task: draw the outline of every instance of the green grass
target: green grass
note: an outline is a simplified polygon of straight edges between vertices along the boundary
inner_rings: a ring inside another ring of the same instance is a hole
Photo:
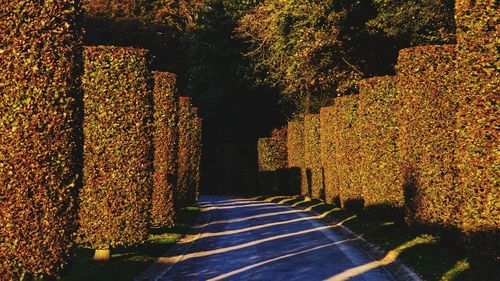
[[[343,221],[343,225],[355,232],[362,235],[366,240],[383,248],[389,252],[388,256],[396,256],[404,263],[412,268],[427,281],[466,281],[471,279],[471,275],[464,250],[457,242],[450,241],[440,230],[418,227],[408,227],[401,221],[400,217],[393,212],[385,210],[370,209],[359,212],[350,212],[328,204],[316,199],[306,200],[296,197],[290,197],[276,196],[272,197],[260,196],[259,200],[283,204],[312,211],[329,216],[337,221]]]
[[[58,280],[65,281],[121,281],[132,280],[133,277],[141,273],[159,257],[161,256],[181,238],[195,221],[199,214],[199,208],[193,206],[185,209],[179,212],[179,218],[174,228],[152,229],[149,240],[146,244],[140,246],[114,249],[112,252],[112,259],[108,262],[95,262],[92,260],[93,256],[93,250],[80,248],[74,248],[74,261],[66,273]]]

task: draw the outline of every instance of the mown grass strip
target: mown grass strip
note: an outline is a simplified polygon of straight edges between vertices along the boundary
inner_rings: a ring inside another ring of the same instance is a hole
[[[195,206],[190,206],[180,211],[175,227],[167,228],[152,229],[147,243],[138,247],[119,248],[113,251],[111,261],[107,262],[96,262],[92,260],[93,250],[89,249],[77,248],[74,249],[74,262],[59,281],[81,281],[94,280],[121,281],[132,280],[133,277],[141,273],[159,257],[169,250],[190,228],[196,220],[200,211],[199,207]]]

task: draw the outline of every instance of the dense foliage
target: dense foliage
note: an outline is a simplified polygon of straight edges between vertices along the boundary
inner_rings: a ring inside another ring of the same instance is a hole
[[[84,54],[85,71],[82,80],[85,112],[83,129],[85,138],[84,147],[84,184],[79,197],[79,225],[78,242],[93,249],[104,250],[120,246],[127,246],[142,243],[148,238],[149,217],[152,186],[153,156],[153,103],[153,97],[148,68],[147,50],[139,49],[100,46],[86,48]]]
[[[201,143],[197,141],[199,139],[198,132],[197,109],[193,106],[191,98],[185,97],[180,97],[179,104],[179,109],[178,132],[179,137],[178,150],[178,164],[177,183],[176,208],[182,208],[194,202],[197,193],[196,188],[196,180],[200,177],[196,174],[199,168],[197,166]]]
[[[401,96],[401,103],[398,113],[400,132],[398,148],[401,156],[403,174],[405,179],[404,186],[406,192],[411,201],[407,202],[407,222],[416,222],[424,224],[453,224],[457,221],[459,196],[456,192],[455,185],[455,138],[454,133],[455,123],[455,114],[457,110],[457,100],[456,93],[450,80],[453,79],[455,50],[453,44],[443,46],[427,46],[401,50],[398,65],[398,79],[397,86]]]
[[[54,276],[68,264],[76,211],[76,191],[81,179],[81,162],[78,156],[81,151],[78,126],[81,122],[81,93],[78,89],[81,60],[81,27],[78,21],[81,12],[77,1],[59,0],[46,2],[26,0],[15,1],[1,0],[0,6],[0,196],[0,279],[9,280],[32,276]]]
[[[284,93],[293,94],[305,94],[306,96],[300,100],[306,102],[304,110],[308,112],[311,93],[327,95],[352,91],[355,86],[355,82],[361,75],[360,71],[354,66],[342,34],[342,28],[347,24],[349,10],[356,10],[361,8],[362,4],[348,4],[343,1],[317,1],[311,2],[279,0],[275,1],[264,1],[241,19],[238,33],[250,43],[250,49],[247,54],[254,58],[256,71],[265,71],[269,83],[281,86]]]
[[[334,126],[334,114],[334,107],[322,107],[320,111],[320,144],[321,164],[323,168],[325,196],[325,202],[332,204],[339,204],[338,177],[337,177],[333,159],[335,155],[335,143],[333,138]]]
[[[322,171],[320,149],[320,114],[308,114],[304,116],[304,168],[306,169],[307,193],[305,196],[309,196],[316,199],[324,199],[324,188]]]
[[[154,226],[173,226],[175,215],[174,195],[177,182],[177,166],[178,132],[177,128],[178,120],[178,97],[176,89],[176,78],[175,74],[163,72],[154,72],[154,123],[155,127],[154,136],[154,165],[153,188],[151,207],[151,224]]]
[[[376,7],[377,13],[374,18],[366,23],[371,33],[381,32],[395,41],[397,47],[402,48],[412,46],[433,44],[452,43],[455,39],[455,25],[453,17],[454,5],[455,0],[374,0],[372,4]]]
[[[383,206],[395,208],[402,208],[404,204],[404,194],[402,186],[402,180],[397,143],[399,135],[399,126],[396,113],[399,100],[399,96],[394,77],[386,76],[363,80],[360,84],[359,105],[358,112],[359,124],[360,152],[362,161],[359,167],[359,175],[361,180],[362,194],[365,206]]]
[[[203,151],[203,120],[197,116],[195,117],[194,123],[192,143],[193,143],[192,160],[193,171],[192,176],[192,186],[191,188],[192,192],[191,199],[194,203],[198,200],[200,195],[201,179],[201,162]]]
[[[288,167],[287,147],[286,143],[287,139],[287,130],[273,130],[271,137],[259,139],[259,171],[275,171],[280,169],[284,169]]]
[[[359,100],[358,95],[349,95],[351,96],[341,97],[336,99],[333,106],[333,116],[332,121],[333,133],[332,131],[335,149],[335,153],[333,159],[336,171],[340,202],[342,207],[348,209],[358,209],[363,207],[361,179],[359,174],[361,164],[360,151],[359,124],[358,110]]]
[[[258,141],[259,187],[261,192],[265,194],[288,194],[290,191],[290,180],[287,168],[288,164],[287,137],[287,129],[283,130],[273,130],[272,135],[266,138],[260,138]]]
[[[500,167],[499,146],[499,112],[500,66],[499,62],[500,56],[500,2],[486,0],[471,1],[457,0],[457,10],[456,8],[458,46],[457,47],[458,91],[459,110],[457,116],[457,125],[458,131],[456,152],[458,168],[458,181],[463,200],[463,206],[461,210],[462,228],[468,237],[470,254],[473,265],[476,269],[477,280],[494,280],[497,276],[497,270],[500,259],[500,193],[498,187],[498,176]]]
[[[307,194],[307,182],[306,171],[304,167],[304,121],[294,121],[288,122],[287,131],[287,144],[288,166],[290,170],[291,182],[292,190],[294,190],[296,194]]]
[[[419,44],[450,42],[454,40],[453,0],[436,1],[432,0],[418,1],[413,0],[397,1],[299,1],[270,0],[262,2],[243,16],[237,29],[238,35],[247,40],[249,44],[247,55],[252,58],[254,69],[258,72],[265,73],[267,82],[280,87],[285,94],[294,96],[300,103],[299,110],[306,113],[311,109],[317,113],[320,106],[330,103],[330,97],[347,94],[355,92],[360,78],[377,74],[387,74],[392,72],[391,67],[395,62],[398,49]]]

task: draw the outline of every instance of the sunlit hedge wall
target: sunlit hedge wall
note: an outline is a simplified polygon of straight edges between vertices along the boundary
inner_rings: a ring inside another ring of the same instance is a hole
[[[289,179],[287,171],[288,166],[287,147],[287,129],[274,129],[271,137],[258,139],[258,156],[259,178],[259,184],[261,192],[275,194],[281,193],[282,194],[289,194]]]
[[[82,85],[84,92],[84,107],[85,111],[84,122],[84,185],[80,193],[79,204],[80,208],[79,217],[80,226],[78,240],[82,245],[95,249],[106,249],[143,243],[148,237],[149,216],[152,187],[153,157],[153,113],[152,103],[153,99],[151,79],[148,67],[147,51],[140,49],[99,46],[86,48],[84,54],[85,72],[82,79]]]
[[[177,164],[178,132],[177,128],[178,118],[178,97],[176,89],[176,78],[175,74],[164,72],[154,72],[154,123],[155,127],[154,136],[154,145],[155,149],[153,185],[153,189],[151,207],[151,224],[158,227],[167,226],[173,226],[175,215],[174,194],[177,181]]]
[[[359,120],[360,154],[361,160],[359,168],[359,174],[365,207],[373,206],[395,208],[402,208],[404,204],[404,195],[402,177],[397,146],[397,142],[399,134],[399,126],[397,120],[398,92],[396,89],[395,77],[386,76],[367,79],[360,82],[359,107],[358,112]]]
[[[42,1],[17,0],[13,1],[1,1],[0,10],[0,183],[0,280],[19,279],[24,273],[26,278],[57,275],[68,263],[71,244],[71,234],[74,229],[76,189],[79,184],[81,171],[78,156],[81,149],[78,137],[81,120],[81,94],[78,90],[81,61],[81,44],[80,7],[77,1],[64,0]]]
[[[288,122],[288,128],[287,143],[288,165],[289,170],[290,168],[291,184],[292,188],[295,194],[301,194],[306,197],[307,193],[307,183],[306,172],[304,168],[304,121],[295,121],[293,122]]]
[[[193,180],[193,200],[196,201],[198,200],[200,195],[201,175],[201,165],[203,145],[202,139],[203,129],[202,124],[203,126],[203,120],[197,116],[194,121],[194,134],[193,138],[194,142],[193,157],[192,161],[194,165]]]
[[[363,207],[361,180],[359,174],[361,158],[360,157],[360,141],[358,128],[359,124],[358,117],[358,95],[351,95],[342,97],[336,99],[333,108],[333,135],[335,150],[335,156],[333,159],[337,174],[340,203],[343,208],[357,210]]]
[[[258,159],[259,167],[259,171],[275,171],[281,169],[286,169],[288,164],[287,149],[287,130],[280,129],[282,130],[274,129],[271,137],[259,139],[258,144],[258,149],[259,155]]]
[[[460,196],[456,191],[456,184],[455,180],[456,168],[454,155],[456,144],[455,132],[457,105],[458,97],[453,85],[454,72],[455,48],[452,44],[445,46],[424,46],[406,49],[400,51],[397,67],[398,80],[397,86],[402,99],[398,113],[400,127],[399,150],[401,155],[403,174],[405,179],[404,186],[408,199],[406,213],[408,222],[412,223],[448,225],[452,225],[457,223],[459,213],[457,209],[461,201]]]
[[[335,155],[335,145],[333,137],[334,125],[334,107],[323,107],[320,111],[320,146],[321,162],[323,169],[325,196],[325,202],[332,204],[339,204],[339,192],[336,171],[333,159]]]
[[[322,171],[320,149],[320,114],[308,114],[304,116],[304,166],[306,170],[306,176],[308,187],[308,195],[313,198],[320,199],[324,199],[324,187]]]
[[[458,135],[456,152],[458,167],[458,181],[461,189],[463,201],[463,207],[460,212],[462,219],[462,229],[467,235],[470,256],[474,271],[474,276],[479,280],[493,280],[498,277],[498,266],[500,262],[500,194],[498,184],[500,166],[499,147],[499,125],[500,76],[499,65],[500,51],[500,1],[488,1],[484,0],[472,1],[456,0],[456,16],[458,44],[457,48],[458,90],[459,111],[457,117],[457,129]]]
[[[191,98],[187,97],[180,97],[179,102],[179,109],[178,132],[179,137],[178,150],[178,165],[177,184],[176,207],[178,209],[185,207],[188,203],[189,199],[190,175],[191,159],[191,144],[192,107]]]
[[[200,176],[199,163],[198,159],[201,155],[200,156],[201,151],[199,147],[201,143],[198,134],[198,109],[191,104],[190,110],[188,130],[189,140],[189,156],[188,181],[189,179],[188,188],[188,192],[187,203],[192,204],[196,202],[198,194],[198,188]]]

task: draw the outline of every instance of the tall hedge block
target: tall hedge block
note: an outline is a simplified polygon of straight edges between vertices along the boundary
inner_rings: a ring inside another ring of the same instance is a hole
[[[191,141],[192,109],[191,97],[180,97],[179,102],[179,109],[178,132],[179,137],[178,156],[177,192],[176,199],[176,208],[180,209],[184,207],[188,204],[190,180],[191,154]]]
[[[258,156],[259,171],[274,171],[282,169],[286,169],[288,165],[287,146],[287,130],[285,129],[279,130],[275,129],[272,133],[271,137],[259,139],[258,143],[258,147],[259,157]]]
[[[324,186],[321,162],[320,145],[320,114],[308,114],[304,116],[304,164],[306,171],[306,175],[308,186],[308,195],[313,198],[320,199],[324,199]]]
[[[464,40],[457,46],[459,77],[458,86],[459,110],[457,123],[458,133],[458,142],[457,154],[460,182],[463,189],[465,202],[463,211],[464,219],[464,230],[469,231],[476,231],[498,228],[500,224],[500,194],[498,190],[498,172],[500,168],[499,153],[499,137],[497,124],[499,124],[500,74],[499,68],[500,32],[499,1],[477,1],[474,5],[462,0],[457,2],[457,25],[459,33]]]
[[[499,125],[500,76],[499,65],[500,51],[500,3],[496,1],[488,1],[484,0],[472,1],[456,0],[457,42],[457,67],[458,71],[457,96],[459,104],[459,110],[457,116],[457,130],[458,134],[456,154],[458,167],[458,180],[462,194],[463,202],[461,213],[463,231],[467,234],[469,245],[471,261],[477,280],[492,280],[496,278],[500,261],[500,194],[498,184],[500,165],[499,148]]]
[[[335,153],[335,145],[333,137],[334,123],[333,107],[324,107],[320,109],[320,146],[321,162],[323,169],[324,180],[325,196],[325,202],[332,204],[339,204],[339,194],[337,178],[334,159]]]
[[[300,121],[296,121],[292,122],[288,122],[287,132],[288,130],[287,141],[288,167],[290,169],[291,177],[291,185],[297,194],[300,190],[300,195],[307,196],[308,193],[306,171],[304,168],[304,122]]]
[[[149,217],[152,186],[153,156],[153,97],[146,50],[139,49],[100,46],[86,48],[84,54],[85,72],[82,79],[82,85],[84,92],[84,186],[80,193],[79,203],[80,207],[79,218],[80,227],[78,241],[85,246],[98,250],[104,250],[120,246],[128,246],[144,242],[148,236]]]
[[[74,230],[76,189],[80,182],[79,139],[81,120],[81,94],[78,90],[81,60],[81,29],[79,20],[80,8],[77,1],[62,0],[48,1],[19,0],[15,1],[1,1],[0,8],[0,129],[0,280],[18,279],[24,274],[28,276],[53,276],[58,274],[68,262],[71,243],[71,234]]]
[[[173,226],[175,217],[174,194],[177,182],[177,164],[178,132],[177,128],[178,118],[178,97],[176,89],[176,78],[175,74],[164,72],[154,72],[154,123],[155,127],[154,136],[154,164],[153,189],[151,207],[151,224],[154,226]]]
[[[194,144],[193,157],[194,169],[193,184],[194,196],[193,200],[196,201],[198,200],[200,195],[201,173],[201,165],[203,145],[202,139],[203,129],[202,124],[203,126],[203,121],[201,118],[197,117],[194,124]]]
[[[196,202],[198,193],[199,183],[198,179],[200,178],[199,171],[200,173],[199,161],[198,159],[200,155],[199,146],[201,141],[198,136],[198,109],[191,104],[189,120],[189,133],[188,131],[189,139],[189,158],[190,158],[188,171],[189,177],[188,194],[188,198],[187,203],[192,204]]]
[[[355,210],[363,208],[363,204],[361,180],[359,172],[361,163],[360,150],[360,141],[358,128],[359,124],[358,115],[358,95],[352,95],[341,97],[336,99],[333,108],[333,135],[335,150],[335,157],[333,158],[337,173],[339,195],[341,206],[346,209],[351,209]]]
[[[402,164],[405,193],[408,199],[406,206],[406,215],[408,222],[415,222],[423,224],[430,224],[447,225],[456,224],[459,213],[460,197],[456,192],[456,168],[454,155],[456,144],[455,132],[457,105],[457,95],[453,84],[455,52],[454,46],[425,46],[400,50],[397,68],[398,82],[397,86],[401,97],[401,103],[398,112],[400,127],[400,137],[398,143]]]
[[[273,130],[271,137],[258,139],[258,156],[259,178],[259,184],[262,192],[267,193],[288,193],[289,183],[289,179],[286,172],[288,167],[287,146],[287,129],[282,129],[280,130]]]
[[[360,82],[359,107],[358,111],[359,121],[359,128],[361,163],[359,172],[361,181],[363,199],[366,206],[377,206],[395,208],[402,208],[404,204],[404,196],[403,183],[397,147],[399,132],[397,117],[397,111],[399,99],[395,77],[377,77],[364,80]]]

